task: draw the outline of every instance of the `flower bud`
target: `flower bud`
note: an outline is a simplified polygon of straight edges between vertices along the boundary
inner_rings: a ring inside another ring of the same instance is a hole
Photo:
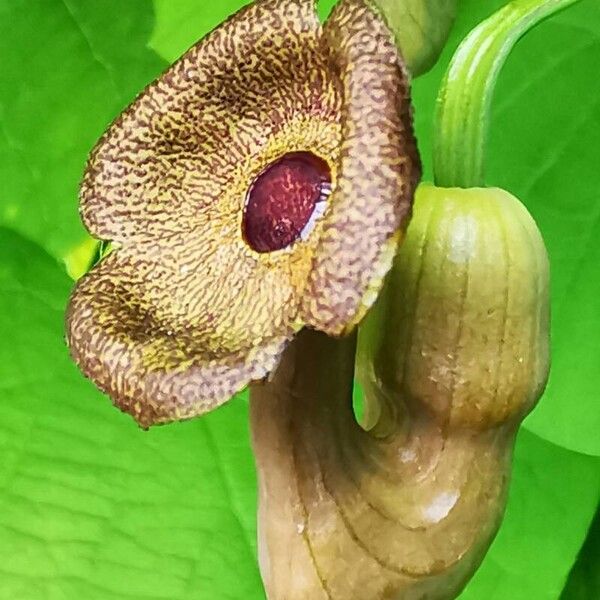
[[[380,10],[396,37],[396,41],[413,76],[417,76],[426,72],[435,64],[446,42],[456,14],[457,0],[373,0],[375,7]]]

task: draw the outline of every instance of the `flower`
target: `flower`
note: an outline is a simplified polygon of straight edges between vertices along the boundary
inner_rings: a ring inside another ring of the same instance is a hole
[[[67,313],[67,340],[72,356],[85,375],[144,427],[203,414],[222,403],[253,380],[260,380],[275,368],[287,343],[304,325],[337,336],[355,327],[373,302],[392,261],[401,231],[405,228],[420,169],[412,128],[408,78],[392,35],[381,18],[362,0],[341,0],[323,27],[318,21],[313,0],[258,0],[232,17],[196,45],[139,96],[109,128],[91,154],[81,187],[81,215],[87,229],[97,238],[112,241],[114,250],[76,284]]]

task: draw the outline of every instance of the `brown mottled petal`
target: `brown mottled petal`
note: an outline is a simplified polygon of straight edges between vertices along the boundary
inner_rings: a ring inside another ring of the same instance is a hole
[[[256,316],[250,308],[245,312],[240,311],[235,297],[256,296],[260,291],[242,280],[237,290],[213,288],[192,293],[202,279],[187,278],[169,267],[171,261],[148,248],[148,256],[142,260],[121,249],[107,257],[96,269],[79,281],[72,296],[67,315],[67,334],[71,354],[83,372],[111,397],[117,406],[130,414],[144,427],[159,423],[188,418],[204,413],[223,403],[252,380],[260,379],[275,367],[293,329],[281,319],[274,319],[271,327],[258,332],[246,324]],[[226,261],[222,269],[234,269],[233,261]],[[241,323],[234,323],[237,314]]]
[[[420,176],[420,164],[412,129],[409,82],[392,35],[383,22],[362,0],[343,0],[335,8],[324,29],[324,36],[330,48],[332,62],[343,84],[342,143],[337,186],[331,198],[330,209],[325,215],[322,236],[318,245],[303,307],[306,323],[331,334],[339,334],[351,328],[371,305],[391,264],[400,232],[407,223],[414,191]]]
[[[259,0],[240,11],[188,51],[181,59],[145,91],[116,121],[101,139],[91,155],[81,188],[81,215],[86,226],[95,237],[123,243],[186,231],[196,233],[204,228],[208,213],[216,210],[234,217],[240,208],[249,182],[264,167],[265,151],[271,138],[291,123],[312,118],[333,122],[337,119],[336,100],[327,77],[325,58],[319,48],[321,29],[315,11],[314,0]],[[301,137],[289,140],[289,145],[305,146]]]
[[[144,426],[198,415],[218,405],[252,380],[262,377],[273,368],[287,340],[302,326],[298,313],[323,221],[318,219],[310,236],[281,251],[261,254],[249,247],[241,232],[246,195],[257,175],[284,153],[309,150],[327,162],[335,173],[340,141],[340,89],[331,76],[313,0],[261,0],[238,13],[194,47],[144,92],[105,133],[90,157],[81,190],[81,212],[87,228],[98,237],[115,241],[116,250],[78,284],[73,294],[67,320],[68,338],[73,356],[84,372],[120,406]]]

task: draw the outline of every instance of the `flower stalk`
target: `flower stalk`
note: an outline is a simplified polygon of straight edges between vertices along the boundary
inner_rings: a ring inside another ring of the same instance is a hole
[[[446,73],[438,95],[435,127],[433,167],[435,184],[442,187],[480,187],[485,186],[484,157],[492,100],[498,76],[509,54],[520,38],[543,20],[580,0],[514,0],[477,26],[463,41],[456,52]]]

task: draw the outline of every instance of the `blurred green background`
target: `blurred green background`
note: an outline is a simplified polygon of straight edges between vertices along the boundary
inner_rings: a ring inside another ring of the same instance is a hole
[[[246,396],[242,395],[207,417],[142,433],[130,418],[121,414],[71,365],[63,340],[63,312],[72,282],[66,270],[91,248],[77,214],[77,188],[87,154],[97,137],[136,93],[188,47],[244,2],[231,0],[0,0],[0,600],[130,600],[265,599],[256,563],[255,520],[255,478],[248,436]],[[600,600],[600,517],[594,519],[600,496],[600,83],[600,1],[585,0],[537,28],[518,46],[501,75],[494,105],[488,164],[488,183],[508,189],[528,205],[544,233],[552,263],[553,325],[553,367],[547,393],[519,434],[507,517],[485,563],[460,599],[470,600]],[[462,0],[450,43],[437,68],[413,83],[419,141],[429,178],[432,118],[436,89],[454,48],[471,27],[504,3],[500,0]],[[333,0],[320,7],[326,14]]]

